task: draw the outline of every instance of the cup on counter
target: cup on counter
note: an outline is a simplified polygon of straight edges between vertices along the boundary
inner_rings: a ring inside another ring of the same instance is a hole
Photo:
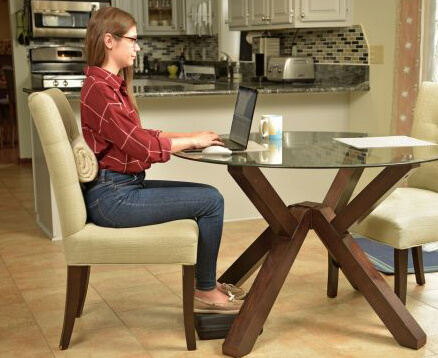
[[[282,139],[283,115],[278,115],[271,114],[269,115],[262,115],[259,128],[260,134],[262,138],[268,138],[268,136],[270,140],[277,140]]]

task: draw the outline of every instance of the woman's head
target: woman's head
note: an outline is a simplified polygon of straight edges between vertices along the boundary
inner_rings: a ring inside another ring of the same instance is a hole
[[[133,71],[132,67],[137,53],[140,49],[137,43],[137,35],[136,22],[132,15],[116,7],[104,7],[95,12],[90,19],[87,29],[85,40],[85,50],[87,57],[87,64],[90,66],[96,66],[103,67],[107,65],[112,68],[122,71],[128,90],[128,94],[135,108],[138,113],[136,102],[133,95],[132,86]]]
[[[113,61],[120,69],[127,67],[132,66],[137,53],[140,49],[136,41],[137,35],[136,22],[132,15],[122,10],[115,7],[104,7],[93,14],[88,25],[87,32],[85,40],[88,65],[95,66],[101,66],[109,61]]]

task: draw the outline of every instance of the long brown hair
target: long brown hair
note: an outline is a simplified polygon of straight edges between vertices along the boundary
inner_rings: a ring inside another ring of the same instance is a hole
[[[132,27],[138,25],[131,14],[115,7],[104,7],[95,12],[91,17],[88,25],[85,40],[85,52],[87,56],[87,64],[90,66],[97,66],[101,67],[104,63],[106,59],[106,54],[104,40],[105,33],[110,33],[119,36],[125,35]],[[121,70],[122,74],[127,86],[128,95],[138,115],[138,107],[133,92],[132,79],[133,81],[133,69],[131,65]]]

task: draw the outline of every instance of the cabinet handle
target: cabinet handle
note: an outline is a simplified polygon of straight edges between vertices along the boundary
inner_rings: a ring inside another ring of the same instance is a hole
[[[303,12],[301,12],[300,16],[301,18],[305,18],[305,13]]]
[[[266,16],[266,20],[267,22],[271,22],[271,20],[270,16]]]
[[[265,22],[266,21],[266,17],[264,14],[262,17],[262,21]]]

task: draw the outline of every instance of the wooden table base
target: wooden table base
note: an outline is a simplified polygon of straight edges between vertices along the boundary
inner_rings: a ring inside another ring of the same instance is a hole
[[[414,166],[410,164],[385,168],[366,188],[350,201],[353,192],[364,169],[340,169],[322,204],[306,202],[287,207],[267,180],[258,167],[228,167],[230,174],[270,225],[218,280],[239,285],[262,264],[259,272],[238,315],[235,320],[223,345],[223,354],[235,357],[241,357],[250,353],[304,241],[309,230],[313,229],[329,252],[329,278],[327,295],[335,298],[337,293],[338,268],[342,270],[352,285],[361,292],[400,345],[414,349],[420,349],[426,342],[426,335],[361,249],[347,232],[348,228],[369,213],[374,207],[394,186],[398,182],[403,179]]]

